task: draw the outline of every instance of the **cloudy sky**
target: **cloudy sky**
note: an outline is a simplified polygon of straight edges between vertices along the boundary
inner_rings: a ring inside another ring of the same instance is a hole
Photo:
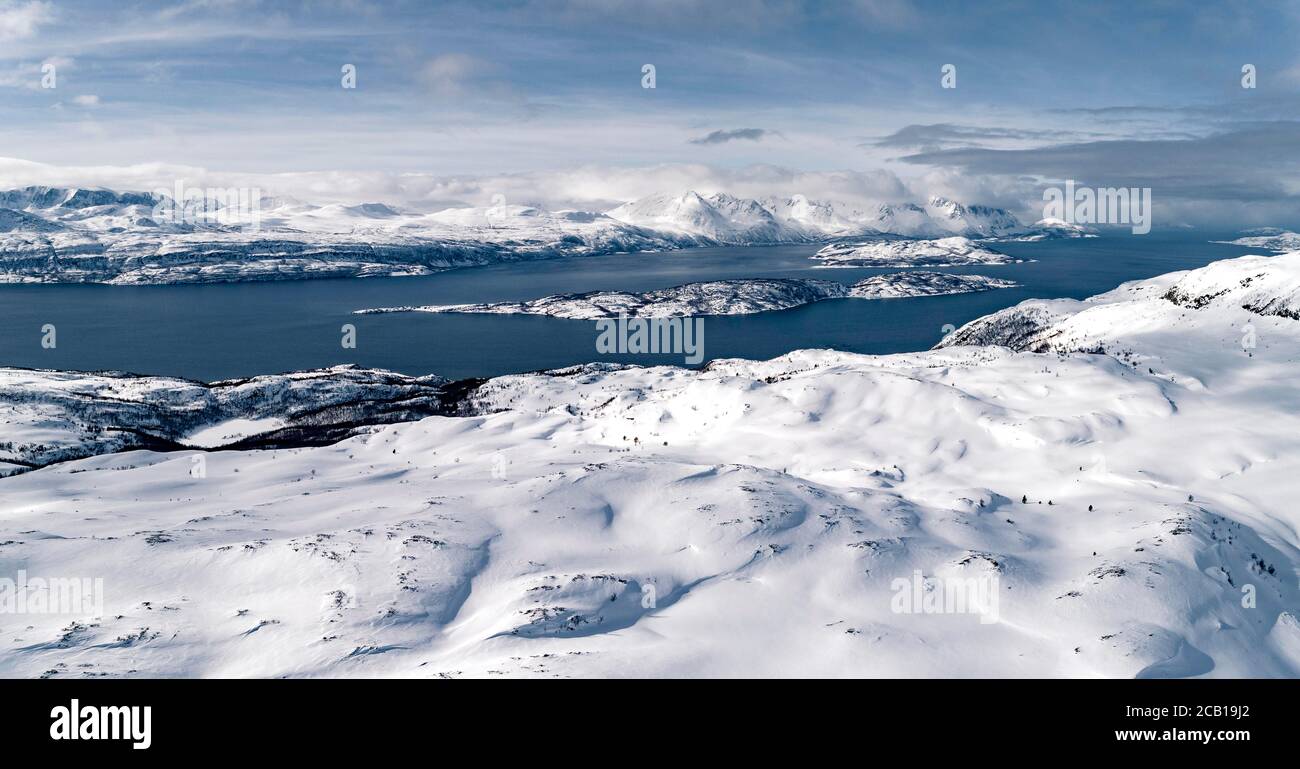
[[[104,3],[63,0],[0,0],[0,187],[32,183],[89,184],[152,189],[183,175],[190,184],[257,184],[268,191],[329,200],[375,200],[429,206],[483,202],[500,193],[512,202],[593,207],[660,191],[804,194],[872,200],[908,199],[935,193],[1026,211],[1041,205],[1041,188],[1071,178],[1083,185],[1152,187],[1158,224],[1300,225],[1300,3],[1067,2],[924,2],[917,0],[543,0],[428,2],[202,0]],[[941,88],[942,66],[955,66],[957,88]],[[1245,64],[1256,67],[1256,89],[1241,87]],[[356,67],[356,89],[341,87],[346,64]],[[54,65],[56,88],[42,88],[43,65]],[[655,66],[656,88],[642,88],[645,64]]]

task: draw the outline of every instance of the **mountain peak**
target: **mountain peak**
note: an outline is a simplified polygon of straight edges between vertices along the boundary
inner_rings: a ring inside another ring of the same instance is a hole
[[[756,199],[737,197],[722,191],[703,196],[692,189],[679,195],[657,194],[624,204],[608,212],[611,218],[642,227],[664,229],[720,243],[796,242],[843,236],[882,233],[911,237],[944,237],[956,235],[975,237],[992,237],[1021,233],[1024,229],[1013,215],[1002,209],[983,206],[967,206],[940,196],[932,196],[925,205],[909,202],[879,204],[873,212],[865,212],[848,205],[810,199],[802,195]]]
[[[137,192],[118,192],[105,188],[28,186],[0,192],[0,207],[18,210],[40,210],[61,208],[78,209],[109,205],[155,205],[153,194]]]

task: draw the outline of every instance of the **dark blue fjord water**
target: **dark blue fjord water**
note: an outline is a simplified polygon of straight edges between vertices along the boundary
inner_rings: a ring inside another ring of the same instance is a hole
[[[0,285],[0,365],[83,370],[119,370],[211,380],[351,363],[415,374],[433,373],[454,378],[521,372],[597,360],[651,364],[682,364],[681,355],[610,356],[597,354],[595,322],[526,316],[427,314],[351,315],[352,310],[383,306],[523,300],[551,294],[613,289],[639,291],[711,279],[777,277],[830,279],[850,283],[885,269],[814,269],[807,257],[817,249],[810,246],[717,248],[553,260],[463,269],[420,278],[376,278],[186,286]],[[1207,242],[1226,234],[1188,232],[995,245],[999,249],[1035,263],[945,270],[1014,279],[1023,287],[957,296],[884,300],[831,300],[781,312],[704,319],[704,360],[726,357],[769,358],[800,348],[830,348],[876,354],[927,349],[940,339],[945,324],[958,325],[1030,297],[1087,297],[1133,280],[1249,253],[1250,249]],[[347,322],[357,326],[357,349],[342,349],[340,327]],[[41,327],[49,322],[57,327],[57,349],[41,348]]]

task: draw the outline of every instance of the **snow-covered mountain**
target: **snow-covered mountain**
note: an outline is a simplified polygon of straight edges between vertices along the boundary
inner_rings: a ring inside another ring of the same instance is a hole
[[[718,243],[793,242],[821,240],[830,237],[875,234],[924,238],[960,235],[979,239],[1030,235],[1036,230],[1022,226],[1014,215],[1002,209],[980,206],[966,206],[937,196],[925,204],[883,204],[867,210],[832,201],[814,201],[802,196],[786,198],[743,199],[720,193],[705,196],[692,191],[679,195],[655,195],[610,210],[607,215],[630,224],[702,238]]]
[[[433,213],[408,212],[380,203],[317,206],[288,198],[260,197],[256,215],[216,199],[183,202],[183,216],[160,216],[155,209],[171,200],[156,194],[66,188],[30,187],[0,193],[0,282],[181,283],[387,275],[421,275],[456,267],[551,257],[675,249],[695,246],[811,242],[856,235],[919,237],[945,236],[992,237],[1031,236],[1040,230],[1020,227],[1006,211],[933,199],[928,206],[885,206],[866,212],[848,205],[802,198],[753,200],[722,194],[657,195],[622,205],[608,212],[550,211],[515,205],[450,209]]]
[[[885,356],[800,350],[770,361],[718,360],[701,370],[596,365],[461,384],[450,397],[458,415],[367,428],[331,446],[218,452],[141,450],[86,458],[0,479],[0,558],[36,577],[77,575],[105,580],[101,611],[0,620],[0,675],[17,676],[845,676],[1300,677],[1300,517],[1295,504],[1300,442],[1300,323],[1295,316],[1300,254],[1232,260],[1124,286],[1083,303],[1022,306],[970,324],[933,351]],[[47,401],[42,394],[77,386],[43,382],[6,397],[7,419],[39,426],[50,402],[64,415],[97,392]],[[977,329],[990,341],[1047,353],[954,344]],[[968,603],[948,602],[954,586],[993,586]],[[237,411],[250,423],[279,413],[274,405]],[[114,426],[70,421],[87,434]],[[1055,320],[1025,320],[1038,307]]]
[[[860,221],[865,217],[862,212],[844,205],[825,201],[811,200],[800,194],[789,198],[777,197],[767,197],[760,200],[759,204],[787,229],[811,234],[816,237],[861,230]]]
[[[979,205],[966,205],[941,197],[932,197],[928,202],[925,210],[927,214],[944,232],[971,237],[991,238],[1024,234],[1026,228],[1011,214],[1003,209]]]
[[[151,193],[121,192],[97,188],[67,188],[43,186],[30,186],[23,188],[0,192],[0,208],[15,209],[65,210],[70,211],[108,207],[146,206],[152,209],[156,199]]]
[[[607,212],[610,217],[620,221],[654,230],[672,232],[721,244],[773,243],[809,240],[810,234],[802,226],[789,226],[794,221],[779,222],[774,214],[756,200],[738,198],[720,193],[703,196],[691,190],[681,195],[656,195],[625,204]]]
[[[1030,233],[1014,236],[1011,240],[1030,241],[1079,238],[1097,238],[1095,231],[1087,226],[1054,218],[1045,218],[1037,221],[1030,227]]]
[[[686,317],[748,314],[787,309],[831,298],[896,298],[967,293],[1015,286],[1015,282],[975,275],[959,275],[914,271],[873,276],[852,285],[832,281],[795,279],[745,279],[698,282],[644,292],[603,291],[549,296],[522,302],[393,307],[358,310],[355,314],[373,314],[406,312],[512,314],[544,315],[569,319],[593,319],[619,317]]]
[[[1294,332],[1293,322],[1300,319],[1300,251],[1278,257],[1248,256],[1216,262],[1200,269],[1166,274],[1152,279],[1126,283],[1112,291],[1084,300],[1029,300],[971,322],[951,333],[938,344],[939,348],[970,344],[997,345],[1036,352],[1125,351],[1130,340],[1148,333],[1160,336],[1184,334],[1188,327],[1215,331],[1231,353],[1233,340],[1238,340],[1237,353],[1247,357],[1267,336]],[[1198,360],[1213,357],[1214,350],[1181,349],[1180,367],[1191,371],[1205,364]],[[1159,346],[1167,356],[1173,344],[1141,346]]]
[[[261,198],[256,229],[236,217],[223,217],[220,200],[187,204],[189,210],[207,208],[206,216],[155,217],[155,206],[167,199],[148,194],[42,188],[27,188],[0,194],[13,208],[0,207],[0,282],[186,283],[389,275],[420,275],[457,267],[559,256],[680,248],[696,244],[694,239],[647,231],[595,213],[566,211],[549,212],[522,206],[454,209],[432,214],[405,213],[384,204],[314,206],[290,199]]]

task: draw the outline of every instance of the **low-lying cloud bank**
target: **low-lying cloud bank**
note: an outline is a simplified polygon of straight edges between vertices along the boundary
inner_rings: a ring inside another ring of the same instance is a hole
[[[863,206],[925,200],[934,195],[1008,209],[1029,222],[1043,217],[1044,190],[1072,179],[1080,186],[1151,188],[1154,229],[1195,226],[1237,229],[1259,226],[1300,227],[1300,123],[1276,122],[1198,138],[1088,141],[1026,148],[963,146],[923,149],[900,157],[901,169],[802,170],[764,163],[732,168],[700,163],[671,163],[637,166],[584,165],[558,170],[472,175],[336,170],[273,173],[218,170],[196,165],[161,163],[65,166],[0,157],[0,190],[35,185],[98,187],[144,191],[171,188],[179,181],[190,187],[253,187],[265,195],[349,204],[380,202],[423,212],[455,207],[511,204],[549,209],[604,210],[655,194],[694,190],[704,194],[719,192],[750,198],[803,196],[811,200],[833,199]],[[916,140],[904,129],[887,141],[900,147]]]

